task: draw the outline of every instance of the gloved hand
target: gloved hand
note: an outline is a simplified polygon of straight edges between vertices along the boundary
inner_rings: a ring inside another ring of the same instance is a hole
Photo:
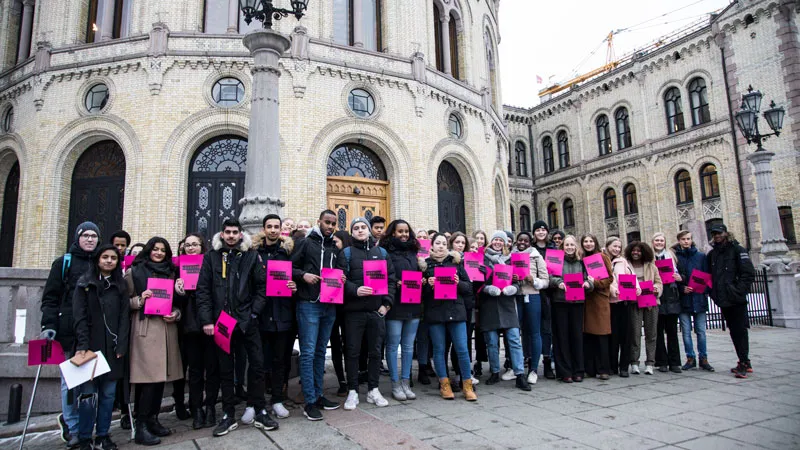
[[[56,331],[51,329],[44,329],[40,334],[39,338],[41,339],[54,340],[56,336]]]
[[[533,284],[535,289],[538,290],[546,289],[549,285],[550,284],[546,281],[538,278],[535,278]]]
[[[504,295],[509,296],[513,296],[517,293],[518,289],[515,285],[510,285],[505,287],[502,291]]]
[[[498,287],[491,285],[484,287],[484,293],[485,291],[488,295],[496,297],[500,295],[502,291]]]

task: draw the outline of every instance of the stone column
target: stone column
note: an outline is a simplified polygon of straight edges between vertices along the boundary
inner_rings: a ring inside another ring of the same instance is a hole
[[[363,10],[363,5],[362,0],[353,0],[353,9],[352,13],[353,27],[353,46],[356,47],[363,48],[364,46]]]
[[[753,166],[756,180],[756,189],[759,213],[759,220],[761,227],[761,253],[763,258],[762,263],[769,266],[774,263],[788,263],[788,248],[781,228],[779,214],[775,194],[775,189],[772,178],[771,161],[775,153],[763,150],[752,152],[747,158]]]
[[[100,40],[105,41],[113,39],[114,16],[115,8],[115,0],[104,0],[104,5],[103,14],[100,27],[101,27],[101,36]]]
[[[240,219],[244,228],[252,234],[261,230],[263,217],[270,213],[280,214],[285,203],[280,200],[281,190],[279,121],[279,82],[280,72],[278,66],[280,58],[290,47],[290,41],[283,35],[270,29],[263,29],[250,32],[243,39],[244,44],[250,51],[255,61],[251,71],[253,78],[253,87],[249,127],[247,165],[245,181],[245,197],[239,201],[243,208]]]
[[[17,62],[22,62],[30,56],[32,25],[34,10],[34,0],[26,0],[23,2],[22,23],[19,38],[19,45],[18,49]]]
[[[226,32],[230,34],[238,34],[239,11],[239,7],[238,0],[229,0],[228,11],[228,26]]]
[[[440,18],[441,26],[440,28],[441,32],[442,50],[443,66],[444,72],[448,74],[452,74],[451,61],[450,48],[450,44],[449,27],[450,17],[449,13]]]

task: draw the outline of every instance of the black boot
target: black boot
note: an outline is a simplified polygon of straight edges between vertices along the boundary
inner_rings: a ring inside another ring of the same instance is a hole
[[[170,435],[171,431],[159,423],[157,416],[153,416],[147,419],[146,425],[147,429],[154,435],[160,437],[165,437]]]
[[[192,411],[193,422],[192,423],[192,428],[196,430],[204,427],[206,418],[203,408],[197,408]]]
[[[556,377],[552,367],[552,362],[551,358],[545,357],[543,359],[544,371],[544,375],[546,379],[555,379]]]
[[[516,376],[516,387],[524,391],[531,391],[531,388],[529,384],[526,379],[525,375],[521,374]]]
[[[418,376],[418,381],[423,385],[430,385],[431,383],[426,370],[426,367],[427,366],[423,365],[419,367]]]
[[[187,409],[184,402],[180,401],[179,403],[177,400],[174,407],[177,418],[182,421],[190,419],[192,417],[190,413]],[[183,399],[178,399],[181,400]]]
[[[217,425],[215,405],[211,405],[206,407],[204,428],[210,428],[214,427]]]
[[[151,446],[160,444],[160,439],[152,434],[148,429],[145,422],[141,420],[137,420],[135,430],[135,444],[146,445]]]
[[[129,415],[127,414],[123,414],[120,418],[120,425],[123,430],[130,430],[131,428],[131,419]]]

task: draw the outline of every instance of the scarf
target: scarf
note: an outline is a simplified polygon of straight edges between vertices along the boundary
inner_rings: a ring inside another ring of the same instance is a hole
[[[508,258],[504,255],[503,255],[502,251],[496,251],[489,246],[485,247],[484,257],[492,263],[491,266],[493,266],[496,264],[503,264]]]
[[[390,237],[387,241],[385,248],[390,252],[402,252],[415,250],[414,242],[410,239],[404,242],[399,239],[395,237]]]
[[[166,259],[159,263],[154,262],[148,259],[142,263],[136,264],[131,268],[131,274],[133,281],[135,294],[140,296],[143,291],[147,290],[147,280],[150,278],[173,278],[174,274],[174,267],[171,261]],[[139,309],[139,320],[145,319],[144,309]]]

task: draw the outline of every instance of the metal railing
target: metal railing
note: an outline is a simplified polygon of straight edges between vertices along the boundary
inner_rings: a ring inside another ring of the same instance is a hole
[[[767,268],[757,268],[755,279],[751,287],[751,291],[748,295],[748,316],[750,325],[756,325],[773,326],[773,319],[771,303],[768,285]],[[726,329],[725,322],[720,308],[709,298],[709,309],[707,315],[707,329]]]

